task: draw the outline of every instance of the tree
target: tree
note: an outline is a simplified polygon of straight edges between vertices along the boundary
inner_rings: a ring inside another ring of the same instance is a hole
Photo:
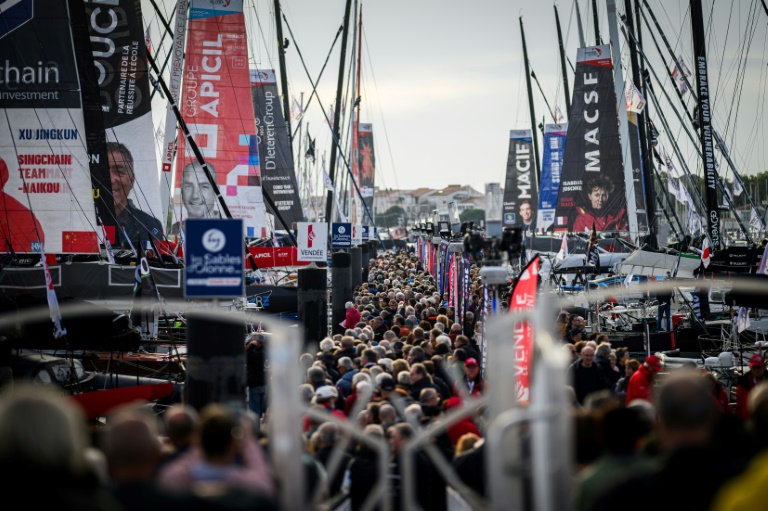
[[[473,222],[479,225],[480,221],[485,221],[485,210],[471,208],[465,210],[460,213],[460,218],[461,222]]]

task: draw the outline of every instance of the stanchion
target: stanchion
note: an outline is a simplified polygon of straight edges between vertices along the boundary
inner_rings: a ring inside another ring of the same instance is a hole
[[[305,346],[314,346],[313,350],[316,351],[318,342],[327,336],[327,270],[313,264],[298,270],[298,312],[299,326],[304,336]]]
[[[352,247],[349,252],[351,257],[351,283],[353,288],[362,284],[362,271],[363,267],[362,256],[362,251],[361,247]]]
[[[346,312],[345,303],[352,299],[351,264],[351,254],[346,252],[337,252],[332,254],[332,333],[344,333],[344,328],[339,324],[345,320]]]
[[[245,324],[235,320],[229,320],[216,317],[221,313],[190,312],[187,316],[186,338],[187,342],[187,379],[186,384],[187,402],[199,411],[207,404],[214,402],[222,404],[234,410],[241,410],[245,405],[245,361],[244,354]]]

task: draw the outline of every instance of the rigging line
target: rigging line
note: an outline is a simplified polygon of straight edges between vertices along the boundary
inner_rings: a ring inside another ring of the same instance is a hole
[[[531,67],[531,76],[535,81],[538,87],[544,101],[547,106],[548,109],[551,117],[554,121],[555,117],[553,112],[546,97],[538,79],[533,69]]]
[[[313,90],[306,104],[301,108],[306,112],[313,97],[318,96],[318,101],[320,104],[321,109],[325,116],[325,111],[323,108],[318,95],[316,87],[322,77],[330,58],[332,52],[335,45],[342,33],[343,29],[343,25],[339,27],[328,53],[325,61],[318,75],[316,82],[313,82],[306,65],[305,61],[291,29],[290,25],[284,15],[283,17],[292,39],[298,55],[309,80]],[[296,133],[294,132],[294,137]]]
[[[397,189],[400,189],[397,176],[398,174],[396,170],[395,161],[392,151],[392,146],[388,134],[387,125],[383,113],[383,109],[381,105],[381,96],[378,92],[378,85],[372,65],[372,59],[370,55],[370,51],[367,39],[367,35],[366,31],[363,31],[363,36],[365,43],[366,53],[368,56],[368,61],[371,62],[370,69],[371,75],[379,104],[379,108],[387,147],[390,158],[390,163],[392,166],[392,171]]]
[[[274,69],[274,64],[272,58],[272,53],[273,49],[271,45],[274,44],[274,40],[276,40],[276,37],[268,40],[265,36],[266,31],[263,29],[260,18],[255,3],[251,3],[252,10],[258,26],[259,27],[258,31],[261,37],[265,50],[270,68]],[[274,23],[274,16],[271,16],[271,22]],[[253,52],[254,60],[256,52]],[[258,61],[253,61],[258,65]],[[253,41],[249,39],[249,43]],[[272,43],[269,42],[271,39]]]
[[[158,46],[158,50],[162,46],[166,33],[170,34],[173,41],[175,33],[171,28],[168,21],[162,16],[154,0],[150,0],[156,12],[156,17],[159,17],[167,31],[162,33],[160,42]],[[164,72],[171,57],[172,51],[169,51],[166,55],[162,66],[160,70],[161,75]],[[152,87],[152,90],[150,94],[150,102],[157,91],[157,87]],[[172,21],[175,17],[176,9],[172,9],[172,14],[169,21]]]

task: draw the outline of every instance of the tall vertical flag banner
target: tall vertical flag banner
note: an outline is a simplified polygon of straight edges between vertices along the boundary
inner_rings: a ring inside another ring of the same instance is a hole
[[[538,213],[536,219],[536,228],[540,231],[546,231],[553,225],[560,184],[568,123],[562,124],[545,124],[544,135],[541,180],[539,188],[539,196]]]
[[[216,0],[192,0],[189,18],[187,44],[181,102],[181,111],[195,142],[212,171],[219,189],[233,217],[243,219],[244,235],[250,237],[266,237],[266,223],[257,135],[251,93],[247,46],[242,0],[223,2]],[[177,219],[200,217],[188,211],[182,200],[182,181],[185,166],[190,165],[190,170],[197,166],[197,160],[181,136],[177,155],[174,202]],[[206,181],[202,173],[190,172],[190,178],[197,182]]]
[[[538,187],[536,181],[533,145],[531,130],[510,130],[510,136],[508,157],[502,207],[502,224],[506,227],[521,227],[525,233],[531,234],[536,228],[536,210],[538,206]]]
[[[518,402],[528,402],[530,398],[530,382],[533,354],[533,325],[528,321],[521,321],[515,324],[512,333],[514,339],[515,353],[514,362],[516,382],[516,398]],[[522,271],[511,295],[509,307],[511,312],[533,310],[536,305],[540,257],[537,253]]]
[[[86,149],[84,119],[79,71],[73,46],[73,36],[67,4],[59,0],[21,0],[13,2],[4,1],[0,13],[0,60],[3,64],[3,79],[0,85],[0,111],[4,120],[0,124],[0,211],[0,251],[22,253],[41,252],[43,242],[50,253],[64,253],[64,233],[95,233],[96,217],[92,191],[92,184]],[[98,243],[88,243],[89,252],[98,252]]]
[[[627,207],[622,155],[618,129],[617,106],[613,80],[613,69],[609,45],[583,47],[578,50],[572,103],[567,133],[562,173],[555,215],[555,231],[583,232],[589,230],[594,222],[598,231],[628,231]]]
[[[173,188],[172,170],[176,152],[177,119],[172,105],[178,102],[180,97],[181,81],[183,74],[183,64],[187,30],[187,16],[189,5],[189,0],[177,0],[175,11],[173,30],[174,30],[170,71],[170,76],[166,83],[171,94],[166,107],[166,113],[163,137],[163,145],[161,149],[161,195],[162,219],[166,219],[170,204],[170,193]]]
[[[360,174],[358,185],[365,204],[372,213],[373,210],[375,170],[375,160],[372,124],[368,123],[360,123],[358,127],[358,166]],[[364,220],[359,217],[359,221]]]
[[[556,260],[561,261],[565,260],[569,254],[568,245],[567,241],[568,237],[565,233],[563,235],[560,248],[556,256]]]
[[[86,2],[84,7],[90,36],[92,57],[101,100],[101,113],[107,141],[106,154],[109,165],[121,161],[129,167],[133,175],[133,186],[128,190],[113,190],[112,195],[116,204],[123,200],[121,196],[126,194],[130,205],[118,213],[117,222],[127,227],[128,233],[134,240],[148,232],[156,239],[165,239],[164,234],[157,160],[150,97],[150,85],[145,34],[142,28],[141,0],[114,0],[110,2]],[[102,216],[109,225],[110,220]],[[143,217],[142,212],[150,217]]]
[[[53,335],[56,340],[67,334],[67,330],[62,326],[62,318],[58,302],[48,264],[43,244],[40,247],[41,259],[43,264],[46,286],[46,291],[49,308],[49,314],[54,326]]]
[[[646,213],[645,194],[645,186],[643,180],[643,167],[642,156],[640,152],[640,145],[639,130],[637,122],[637,113],[628,109],[627,113],[628,123],[628,132],[629,138],[628,145],[630,152],[630,156],[632,167],[633,193],[638,229],[640,233],[644,233],[648,232],[648,218]]]
[[[277,210],[288,225],[305,220],[299,196],[287,125],[284,119],[274,70],[250,70],[251,89],[258,139],[263,192],[272,198]],[[267,205],[267,211],[272,212],[272,208]]]

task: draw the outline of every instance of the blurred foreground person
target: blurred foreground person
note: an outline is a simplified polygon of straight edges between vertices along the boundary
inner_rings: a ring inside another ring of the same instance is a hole
[[[13,493],[24,499],[24,505],[36,509],[53,509],[69,511],[118,511],[122,508],[109,493],[86,458],[86,452],[91,449],[84,415],[74,402],[47,387],[16,384],[14,388],[9,389],[0,396],[0,471],[3,475],[3,486],[6,490],[6,498],[10,499]]]

